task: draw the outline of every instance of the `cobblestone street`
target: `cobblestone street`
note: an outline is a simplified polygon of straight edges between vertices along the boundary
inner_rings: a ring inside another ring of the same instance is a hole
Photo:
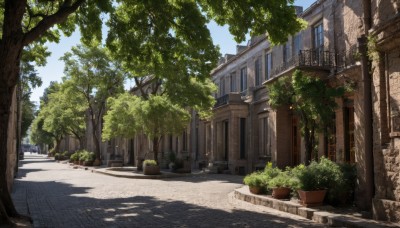
[[[34,227],[163,227],[323,227],[321,225],[294,215],[284,213],[271,209],[253,205],[233,198],[231,192],[241,186],[242,177],[230,175],[202,175],[169,179],[151,180],[130,179],[113,177],[94,173],[80,169],[71,169],[69,165],[57,163],[53,161],[39,158],[34,159],[27,157],[21,164],[18,178],[15,181],[13,196],[16,205],[21,214],[29,211],[34,223]]]

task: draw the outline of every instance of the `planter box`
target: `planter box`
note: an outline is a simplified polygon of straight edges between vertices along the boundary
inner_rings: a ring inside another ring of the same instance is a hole
[[[156,165],[158,166],[143,166],[143,171],[144,175],[156,175],[160,174],[160,166]]]
[[[327,190],[323,190],[309,191],[298,190],[299,198],[300,198],[299,203],[306,207],[321,206],[323,203]]]
[[[288,199],[290,196],[290,191],[291,189],[287,187],[275,187],[277,188],[272,188],[272,196],[277,199]]]

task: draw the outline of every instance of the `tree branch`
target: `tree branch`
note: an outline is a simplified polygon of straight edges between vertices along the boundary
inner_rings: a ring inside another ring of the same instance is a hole
[[[67,4],[71,2],[70,1],[70,0],[66,0],[64,3],[55,14],[50,15],[44,18],[32,29],[24,35],[23,41],[23,45],[25,46],[32,42],[41,36],[49,29],[54,25],[60,23],[64,22],[70,14],[74,13],[80,6],[86,2],[86,0],[77,0],[75,3],[71,4]]]

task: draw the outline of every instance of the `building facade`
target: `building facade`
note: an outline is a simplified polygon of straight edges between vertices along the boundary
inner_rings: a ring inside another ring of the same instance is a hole
[[[302,70],[305,74],[321,78],[330,86],[344,86],[350,88],[345,95],[337,99],[337,108],[329,131],[318,136],[318,153],[335,161],[355,164],[357,169],[356,205],[368,211],[373,205],[375,218],[393,221],[400,221],[400,189],[399,166],[400,128],[399,107],[400,101],[399,84],[399,1],[373,1],[351,0],[346,1],[328,0],[319,0],[304,11],[298,10],[299,16],[308,22],[308,27],[289,39],[285,45],[271,46],[264,36],[252,38],[246,47],[238,46],[236,55],[226,55],[210,75],[218,87],[213,118],[206,122],[195,117],[191,134],[193,133],[194,165],[202,164],[203,160],[235,174],[245,174],[264,167],[267,161],[271,161],[278,167],[292,166],[305,162],[304,145],[301,136],[299,121],[289,107],[281,107],[275,110],[268,106],[268,92],[265,86],[280,77],[289,76],[297,69]]]

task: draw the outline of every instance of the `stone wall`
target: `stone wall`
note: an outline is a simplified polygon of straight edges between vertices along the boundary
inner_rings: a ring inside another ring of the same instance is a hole
[[[398,25],[400,21],[400,17],[398,13],[400,4],[400,1],[380,1],[374,0],[371,5],[371,9],[373,22],[371,34],[376,40],[376,46],[374,51],[376,55],[372,60],[373,78],[373,99],[374,121],[374,148],[375,196],[373,200],[373,214],[375,219],[392,221],[393,222],[400,222],[400,115],[400,34]]]

